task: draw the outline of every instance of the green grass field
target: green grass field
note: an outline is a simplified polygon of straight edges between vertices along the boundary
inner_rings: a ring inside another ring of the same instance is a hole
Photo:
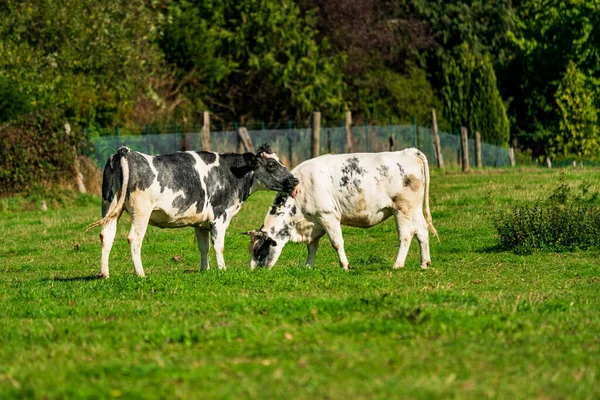
[[[198,273],[199,256],[192,229],[164,230],[150,228],[141,253],[147,278],[135,278],[127,244],[128,216],[123,216],[111,258],[110,280],[91,279],[99,271],[99,229],[83,234],[84,226],[100,217],[100,198],[82,198],[72,206],[46,211],[0,212],[0,398],[292,398],[296,399],[485,398],[600,398],[600,266],[598,250],[563,253],[535,253],[526,257],[497,250],[497,239],[491,220],[494,210],[544,197],[555,187],[560,174],[557,170],[517,169],[470,174],[432,172],[431,208],[441,241],[431,241],[432,267],[425,272],[419,269],[418,243],[413,241],[405,269],[391,271],[398,247],[393,220],[368,230],[344,228],[346,250],[353,269],[347,273],[339,269],[337,256],[326,239],[321,244],[314,269],[303,268],[307,250],[302,244],[288,244],[274,269],[249,271],[248,237],[239,233],[259,227],[275,193],[258,192],[249,199],[228,230],[225,255],[228,270],[217,271],[211,249],[212,270]],[[596,191],[600,169],[565,170],[568,182],[592,182]]]

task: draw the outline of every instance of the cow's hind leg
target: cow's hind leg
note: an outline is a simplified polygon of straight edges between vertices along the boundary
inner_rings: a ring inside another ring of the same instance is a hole
[[[195,234],[201,258],[200,265],[200,270],[209,270],[208,252],[210,247],[209,234],[208,230],[197,227],[195,227]]]
[[[128,237],[132,259],[136,275],[143,277],[145,276],[141,260],[141,249],[144,237],[146,233],[151,212],[144,212],[132,213],[131,217],[132,221],[132,225]],[[143,207],[142,209],[152,210],[152,207]]]
[[[101,266],[99,276],[105,278],[109,278],[109,257],[114,240],[116,235],[118,218],[113,218],[106,224],[102,228],[99,236],[100,238],[102,250],[101,255]]]
[[[426,269],[431,263],[429,243],[429,235],[428,226],[424,216],[421,211],[417,211],[413,218],[417,240],[418,240],[420,245],[421,263],[421,268]]]
[[[414,231],[412,216],[407,216],[400,211],[395,210],[394,213],[395,219],[399,242],[399,249],[398,253],[397,258],[393,266],[394,269],[404,267],[410,245]]]
[[[323,227],[329,236],[331,244],[338,254],[340,266],[345,270],[349,270],[349,263],[345,253],[344,246],[344,240],[342,235],[342,231],[340,223],[333,215],[324,215],[321,219],[321,223]]]

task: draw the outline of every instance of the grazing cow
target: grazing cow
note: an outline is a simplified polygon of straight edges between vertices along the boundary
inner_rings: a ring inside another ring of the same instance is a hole
[[[344,248],[341,225],[365,228],[378,224],[394,215],[399,239],[399,251],[393,268],[403,268],[412,237],[415,233],[420,244],[421,258],[421,268],[426,268],[431,264],[428,229],[437,236],[432,220],[429,205],[429,170],[426,156],[414,147],[396,152],[342,154],[338,155],[326,155],[305,161],[291,171],[300,181],[294,191],[295,197],[279,192],[265,218],[263,226],[257,231],[245,232],[251,236],[249,248],[251,255],[251,268],[258,266],[272,267],[277,261],[285,244],[289,241],[307,243],[308,253],[307,266],[313,266],[320,238],[327,233],[334,248],[338,253],[340,265],[343,269],[348,269],[349,265]]]
[[[140,255],[143,238],[149,224],[163,228],[173,228],[193,226],[201,256],[200,269],[208,269],[209,231],[211,236],[219,270],[225,268],[223,254],[225,232],[232,219],[240,209],[244,201],[256,190],[265,189],[290,193],[298,182],[266,144],[258,148],[257,154],[249,153],[239,154],[189,151],[157,156],[151,156],[122,147],[109,158],[104,169],[102,188],[102,219],[90,225],[87,229],[102,225],[100,236],[102,247],[100,276],[109,278],[108,260],[115,236],[118,220],[125,209],[131,216],[132,224],[128,239],[135,271],[138,276],[145,276]]]

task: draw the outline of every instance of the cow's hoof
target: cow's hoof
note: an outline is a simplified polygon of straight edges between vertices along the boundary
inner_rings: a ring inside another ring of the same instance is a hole
[[[392,269],[397,269],[404,268],[404,265],[394,265],[393,264]]]
[[[107,279],[109,278],[109,274],[98,273],[96,276],[98,279]]]

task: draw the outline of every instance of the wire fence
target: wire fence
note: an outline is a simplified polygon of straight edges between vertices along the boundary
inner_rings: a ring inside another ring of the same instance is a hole
[[[152,155],[164,154],[179,151],[202,151],[202,133],[198,128],[198,132],[184,133],[177,132],[156,134],[146,133],[135,135],[121,135],[90,137],[89,141],[91,146],[89,154],[99,167],[103,167],[105,162],[120,146],[125,145],[131,149]],[[395,151],[410,147],[416,147],[426,154],[432,166],[436,162],[431,129],[414,125],[402,125],[368,126],[352,126],[352,142],[354,152],[378,152],[389,151],[392,137]],[[310,128],[290,128],[286,129],[260,129],[247,131],[255,147],[267,142],[285,165],[291,168],[311,157],[312,132]],[[320,154],[344,153],[346,148],[346,133],[344,127],[321,127]],[[461,136],[439,132],[443,160],[446,166],[461,166]],[[222,153],[238,151],[238,136],[236,130],[210,131],[210,150]],[[510,165],[508,150],[499,146],[481,143],[482,161],[484,167],[501,167]],[[471,165],[475,165],[475,140],[469,139],[469,156]]]

